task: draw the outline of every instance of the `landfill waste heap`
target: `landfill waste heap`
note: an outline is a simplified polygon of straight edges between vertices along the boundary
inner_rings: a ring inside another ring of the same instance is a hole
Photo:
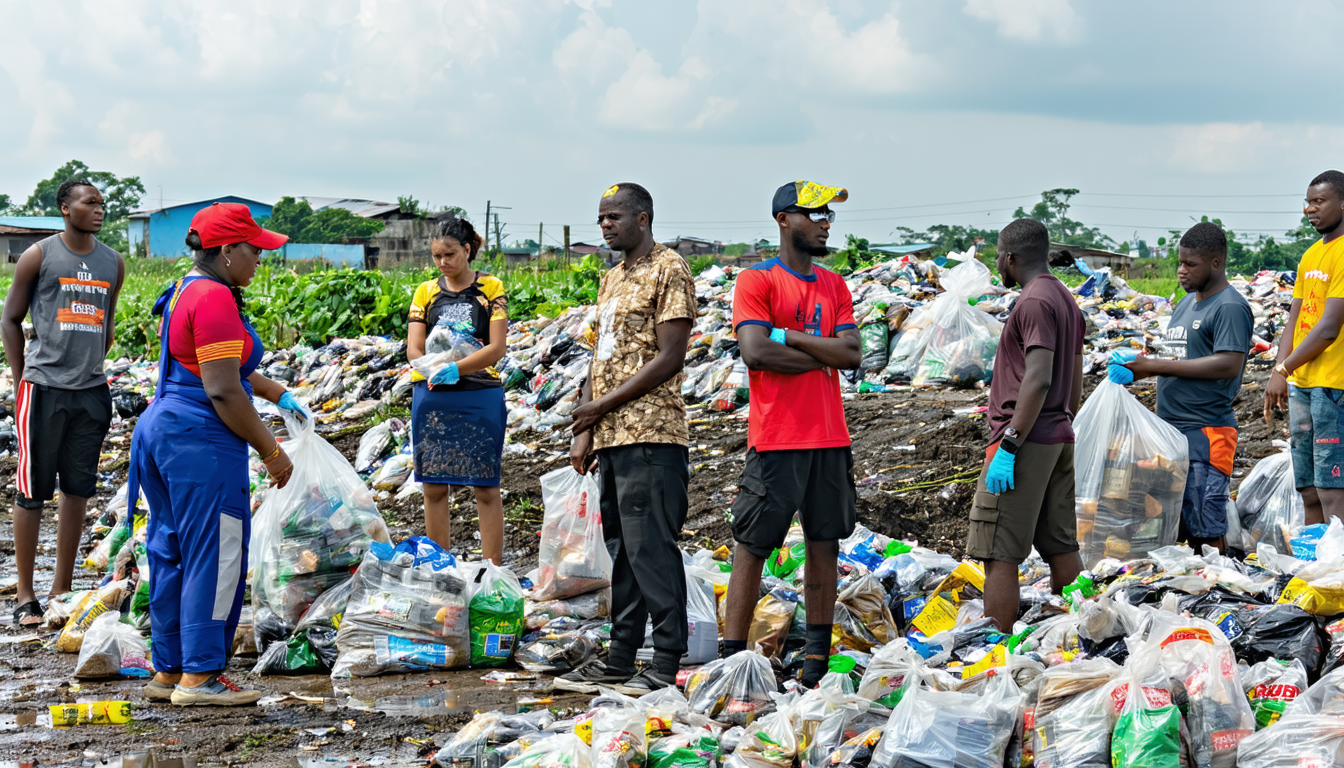
[[[796,527],[767,563],[745,653],[717,660],[731,556],[726,547],[684,553],[690,645],[677,686],[636,699],[605,689],[580,710],[481,713],[458,732],[442,735],[435,762],[460,768],[836,766],[894,768],[984,766],[1333,766],[1344,743],[1344,526],[1306,526],[1287,451],[1258,462],[1229,509],[1229,555],[1192,551],[1174,541],[1187,464],[1184,442],[1122,386],[1103,384],[1088,398],[1077,420],[1079,538],[1088,570],[1060,596],[1052,595],[1045,563],[1033,556],[1019,570],[1023,612],[1009,632],[983,618],[981,565],[859,528],[843,543],[830,670],[816,691],[796,688],[803,647],[805,545]],[[423,536],[393,542],[375,503],[380,497],[416,495],[407,423],[381,417],[363,432],[353,464],[323,439],[409,399],[411,371],[402,340],[366,337],[267,353],[264,371],[287,385],[316,415],[309,423],[287,422],[283,434],[295,471],[286,489],[267,489],[261,461],[255,460],[250,600],[234,649],[256,655],[256,675],[329,674],[335,678],[466,667],[488,669],[483,680],[562,674],[600,655],[608,642],[611,563],[601,530],[599,484],[565,466],[540,478],[544,510],[535,569],[526,574],[459,558]],[[986,387],[1003,321],[1014,300],[974,258],[951,267],[899,258],[848,276],[863,344],[863,368],[844,375],[845,392],[899,391],[910,387]],[[152,669],[145,534],[149,507],[122,487],[103,511],[84,567],[102,574],[97,588],[52,600],[44,620],[60,652],[78,653],[77,677],[148,677]],[[542,441],[562,442],[593,347],[594,307],[575,307],[558,316],[513,324],[501,372],[508,395],[511,452],[528,453]],[[683,393],[696,410],[740,418],[751,406],[731,327],[732,274],[714,266],[695,281],[700,310],[690,342]],[[1088,319],[1087,366],[1101,368],[1117,346],[1156,348],[1171,309],[1168,300],[1136,293],[1101,269],[1074,291]],[[1255,356],[1266,356],[1284,321],[1292,273],[1264,273],[1232,283],[1251,300],[1256,320]],[[154,363],[119,360],[108,366],[119,419],[109,443],[123,452],[132,422],[153,396]]]

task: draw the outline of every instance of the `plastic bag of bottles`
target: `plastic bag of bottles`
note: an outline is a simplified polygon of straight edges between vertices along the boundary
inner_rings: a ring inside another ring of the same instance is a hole
[[[337,637],[338,656],[331,676],[338,678],[467,666],[470,656],[470,645],[467,583],[455,565],[454,558],[430,539],[415,536],[395,546],[378,542],[371,544],[354,576],[354,584]]]
[[[905,362],[902,377],[916,386],[932,386],[944,384],[960,387],[970,387],[987,380],[991,374],[1002,326],[998,320],[972,306],[970,301],[994,289],[988,268],[975,259],[969,259],[940,276],[939,283],[944,290],[930,305],[912,314],[893,356],[900,355]],[[891,368],[889,364],[886,370],[891,381]]]
[[[487,561],[463,566],[468,576],[472,596],[469,605],[469,624],[471,635],[471,666],[476,667],[494,667],[502,665],[508,661],[521,634],[524,618],[524,599],[522,589],[516,576],[510,571],[496,566]]]
[[[1040,768],[1108,768],[1111,760],[1109,745],[1113,714],[1108,686],[1121,668],[1106,658],[1075,661],[1051,667],[1042,675],[1034,711],[1034,728],[1023,737],[1030,740],[1035,763]]]
[[[600,504],[600,486],[592,473],[580,474],[571,467],[566,466],[543,475],[541,479],[544,513],[538,556],[539,577],[530,597],[535,600],[551,600],[579,595],[609,586],[612,572],[612,562],[603,537]]]
[[[865,323],[860,329],[861,351],[861,367],[864,372],[884,369],[888,361],[888,327],[884,315],[878,315],[878,321]]]
[[[589,626],[576,629],[543,628],[537,637],[519,647],[515,654],[516,664],[529,671],[559,675],[581,666],[593,656],[601,642],[601,638]]]
[[[756,652],[748,650],[739,652],[727,658],[714,660],[696,670],[686,682],[686,691],[691,711],[725,723],[745,726],[759,716],[771,711],[775,705],[770,695],[777,690],[774,673],[768,660]]]
[[[1296,490],[1290,450],[1284,450],[1259,460],[1238,487],[1236,507],[1243,530],[1248,533],[1253,542],[1267,541],[1284,553],[1290,550],[1290,531],[1295,531],[1305,525],[1305,509],[1301,496]]]
[[[1256,729],[1261,730],[1279,721],[1289,704],[1307,688],[1307,669],[1298,658],[1291,662],[1269,659],[1255,664],[1248,669],[1242,678],[1243,686],[1256,718]]]
[[[1185,436],[1144,407],[1124,386],[1103,380],[1088,398],[1074,421],[1077,532],[1085,565],[1090,568],[1104,557],[1126,560],[1146,556],[1151,550],[1176,543],[1188,465],[1188,446]]]
[[[504,768],[593,768],[590,747],[573,734],[569,733],[554,736],[537,741],[515,758],[504,764]]]
[[[1236,765],[1240,768],[1301,768],[1305,766],[1327,768],[1340,765],[1339,757],[1344,751],[1344,718],[1307,715],[1286,715],[1273,727],[1256,732],[1240,741]]]
[[[271,641],[254,666],[253,673],[260,675],[286,675],[329,674],[338,655],[336,637],[354,585],[354,577],[347,577],[344,581],[329,589],[313,602],[290,636],[278,641]]]
[[[284,445],[295,467],[286,487],[270,489],[253,519],[253,537],[250,555],[254,615],[260,622],[269,611],[287,628],[292,628],[317,597],[349,576],[350,570],[359,564],[372,542],[388,542],[387,527],[370,492],[342,454],[314,432],[314,419],[299,421],[286,413],[285,422],[293,438]],[[257,646],[265,651],[260,637]]]
[[[876,768],[1001,768],[1009,741],[1020,718],[1023,696],[1010,674],[995,673],[989,678],[982,693],[934,690],[923,685],[917,673],[906,680],[907,689],[893,711],[870,764]]]
[[[1180,710],[1172,703],[1171,693],[1163,686],[1160,676],[1144,685],[1131,669],[1131,674],[1122,679],[1110,692],[1109,699],[1120,702],[1121,708],[1111,738],[1110,753],[1112,768],[1181,768]]]
[[[759,600],[754,611],[747,638],[747,647],[767,657],[781,658],[801,597],[797,592],[779,585]]]
[[[450,363],[459,362],[475,352],[483,348],[483,344],[473,336],[470,330],[448,320],[445,314],[428,335],[425,342],[425,354],[411,362],[412,367],[426,379],[430,379]]]
[[[791,768],[800,748],[796,733],[797,693],[789,693],[777,698],[775,711],[758,718],[749,725],[734,754],[750,761],[753,766],[759,764],[778,768]]]
[[[510,759],[519,755],[533,744],[552,735],[539,729],[546,723],[537,719],[534,712],[523,715],[506,715],[494,711],[478,713],[445,744],[435,756],[434,765],[440,768],[500,768]],[[539,714],[549,714],[542,710]]]

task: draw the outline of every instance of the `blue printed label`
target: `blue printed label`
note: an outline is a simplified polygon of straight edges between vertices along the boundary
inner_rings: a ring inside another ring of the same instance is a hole
[[[394,662],[413,669],[425,669],[431,667],[448,667],[451,650],[443,645],[411,641],[394,635],[376,638],[374,642],[376,659],[381,665]]]
[[[485,636],[484,651],[484,655],[492,657],[508,657],[512,652],[515,640],[515,634],[504,634],[492,633]]]

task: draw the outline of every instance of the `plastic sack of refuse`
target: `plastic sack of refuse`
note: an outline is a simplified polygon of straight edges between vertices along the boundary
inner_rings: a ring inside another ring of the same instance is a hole
[[[553,735],[538,729],[543,724],[524,716],[505,715],[497,711],[477,713],[471,721],[457,731],[434,757],[434,765],[440,768],[500,768],[512,757],[520,755],[535,743]]]
[[[905,373],[913,386],[949,385],[959,387],[971,387],[989,378],[1003,325],[990,315],[975,308],[968,302],[994,289],[988,267],[971,258],[939,276],[939,284],[945,290],[928,306],[927,326],[907,343],[907,349],[898,350],[906,356]],[[905,335],[914,331],[909,327],[916,318],[912,315]]]
[[[467,666],[470,656],[469,619],[467,585],[450,554],[426,537],[413,537],[395,546],[377,542],[370,546],[356,572],[352,590],[336,639],[339,654],[331,674],[335,679]]]
[[[368,472],[376,461],[384,455],[395,444],[394,435],[397,427],[404,431],[404,427],[398,419],[389,419],[367,430],[360,439],[354,464],[355,471],[362,473]]]
[[[771,766],[775,768],[791,768],[798,753],[800,746],[795,732],[797,724],[797,693],[789,693],[777,698],[775,711],[758,718],[746,727],[746,731],[734,752],[737,756],[747,759],[752,766]]]
[[[612,561],[604,541],[599,500],[600,485],[592,473],[580,474],[571,467],[566,466],[541,476],[544,513],[538,556],[539,576],[530,596],[535,600],[551,600],[579,595],[609,586],[612,572]]]
[[[1283,720],[1300,715],[1328,715],[1344,719],[1344,669],[1338,669],[1323,676],[1286,706]],[[1282,720],[1274,729],[1282,728]]]
[[[932,690],[923,686],[918,673],[907,680],[907,689],[893,711],[871,762],[873,768],[1002,768],[1009,740],[1021,715],[1023,696],[1010,674],[994,674],[987,682],[983,693]]]
[[[1144,407],[1125,387],[1105,379],[1095,389],[1074,419],[1077,533],[1085,566],[1090,568],[1105,557],[1127,560],[1144,557],[1150,550],[1176,543],[1188,466],[1188,446],[1185,436]]]
[[[719,644],[716,603],[712,584],[694,575],[689,556],[683,553],[687,600],[688,645],[687,651],[681,658],[680,663],[685,666],[705,663],[717,657]],[[653,661],[653,637],[651,618],[646,625],[645,644],[637,653],[637,661]]]
[[[858,695],[880,705],[892,707],[899,703],[907,676],[922,665],[922,659],[918,653],[912,649],[903,637],[896,640],[875,650],[865,670],[857,690]]]
[[[1301,496],[1296,490],[1290,450],[1284,450],[1259,460],[1239,485],[1236,501],[1236,507],[1242,528],[1255,544],[1265,540],[1281,552],[1289,552],[1290,533],[1305,525],[1305,508]]]
[[[720,746],[718,739],[707,729],[697,729],[692,731],[674,733],[670,735],[653,739],[650,743],[648,753],[648,768],[716,768],[719,760]]]
[[[1161,676],[1144,684],[1132,670],[1116,687],[1105,690],[1110,694],[1109,699],[1120,703],[1120,710],[1111,735],[1110,753],[1112,768],[1181,768],[1180,710],[1172,702],[1171,692],[1161,687]],[[1230,768],[1235,764],[1235,758],[1226,764]]]
[[[271,488],[253,518],[250,557],[252,600],[255,617],[268,611],[290,630],[319,595],[347,578],[373,542],[388,542],[388,531],[373,496],[342,454],[314,432],[314,419],[298,420],[285,413],[285,422],[292,438],[284,446],[293,464],[293,473],[284,488]],[[258,636],[258,649],[266,650]]]
[[[570,598],[536,602],[529,599],[525,604],[525,625],[528,630],[539,630],[556,618],[569,617],[581,620],[604,618],[609,615],[610,601],[610,589],[603,589]]]
[[[884,369],[888,361],[888,327],[883,315],[879,321],[865,324],[860,329],[861,353],[861,369],[866,372]]]
[[[517,578],[511,571],[499,567],[488,561],[466,564],[460,568],[467,573],[471,595],[469,606],[469,625],[471,636],[471,666],[476,667],[498,667],[508,661],[521,634],[524,621],[524,599],[522,589]]]
[[[759,716],[771,711],[775,706],[771,696],[777,689],[774,673],[769,661],[754,651],[748,650],[739,652],[727,658],[714,660],[694,671],[686,684],[686,691],[691,711],[725,723],[745,726]]]
[[[600,639],[596,632],[581,628],[567,631],[542,631],[539,636],[518,648],[515,654],[515,662],[525,670],[557,675],[573,670],[591,658],[600,644]]]
[[[1285,712],[1288,705],[1307,689],[1307,669],[1298,658],[1290,662],[1270,659],[1254,664],[1244,674],[1242,679],[1243,687],[1256,717],[1256,729],[1261,730],[1279,721]]]
[[[591,719],[591,756],[593,768],[643,768],[647,751],[646,719],[644,710],[637,706],[607,706],[598,708]]]
[[[85,633],[74,673],[77,678],[101,678],[121,676],[146,678],[153,676],[154,672],[149,655],[149,644],[135,628],[120,622],[120,613],[114,610],[99,615]]]
[[[845,607],[855,622],[857,631],[846,632],[837,622],[840,643],[855,650],[866,652],[895,640],[899,635],[896,623],[886,602],[887,594],[878,580],[870,574],[865,573],[854,578],[841,588],[836,601]]]
[[[572,733],[566,733],[543,739],[534,743],[515,758],[504,764],[504,768],[593,768],[590,747]]]
[[[254,666],[253,673],[259,675],[288,675],[329,674],[337,657],[336,635],[342,621],[354,584],[353,576],[329,589],[314,601],[289,637],[270,642]]]
[[[1341,757],[1344,753],[1344,718],[1327,716],[1288,714],[1272,727],[1261,730],[1242,740],[1239,746],[1236,765],[1240,768],[1329,768],[1341,765]]]
[[[85,635],[97,618],[121,605],[129,585],[126,580],[110,583],[85,594],[75,606],[56,640],[56,647],[59,652],[75,653],[80,650]]]
[[[1051,667],[1042,675],[1036,692],[1034,712],[1034,727],[1024,735],[1039,768],[1062,768],[1071,767],[1108,768],[1110,761],[1109,747],[1111,724],[1114,717],[1108,686],[1122,668],[1107,658],[1097,658],[1072,661]]]
[[[1190,735],[1192,759],[1197,768],[1217,768],[1236,765],[1237,746],[1240,741],[1255,731],[1255,717],[1242,686],[1236,659],[1229,641],[1217,626],[1205,620],[1156,611],[1146,640],[1131,647],[1130,663],[1145,681],[1154,671],[1159,671],[1172,681],[1172,700],[1184,712]]]
[[[410,478],[414,468],[413,455],[404,453],[399,453],[390,457],[370,479],[370,484],[375,490],[390,491],[395,491]]]
[[[426,379],[430,379],[450,363],[459,362],[484,347],[468,330],[456,327],[451,323],[445,323],[446,314],[428,335],[425,342],[425,354],[411,362],[412,367]]]

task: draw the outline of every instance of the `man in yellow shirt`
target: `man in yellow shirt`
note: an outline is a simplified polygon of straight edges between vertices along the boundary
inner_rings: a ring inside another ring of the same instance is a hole
[[[1275,410],[1282,411],[1286,402],[1289,414],[1291,447],[1296,487],[1303,496],[1308,524],[1326,522],[1326,515],[1344,519],[1344,374],[1344,342],[1338,341],[1344,318],[1344,224],[1344,173],[1330,169],[1311,180],[1303,209],[1311,225],[1324,237],[1305,252],[1299,264],[1289,318],[1279,341],[1277,361],[1266,390],[1265,415],[1271,426]]]

